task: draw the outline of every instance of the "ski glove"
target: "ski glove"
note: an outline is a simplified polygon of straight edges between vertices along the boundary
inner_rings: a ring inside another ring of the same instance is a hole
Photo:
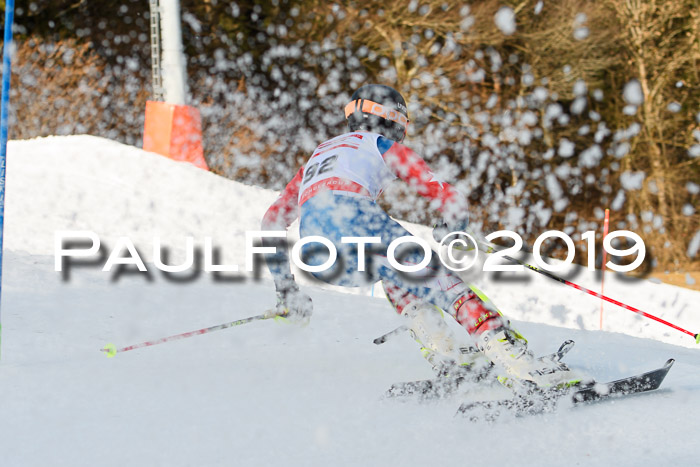
[[[304,325],[308,324],[313,311],[313,306],[311,298],[306,294],[300,291],[293,275],[289,274],[275,279],[275,283],[277,295],[277,303],[276,308],[277,314],[284,317],[292,322]]]
[[[465,232],[469,224],[468,214],[464,219],[453,221],[448,221],[443,218],[437,221],[433,226],[433,237],[436,242],[440,243],[445,236],[453,232]],[[450,241],[456,237],[459,238],[465,237],[462,235],[458,235],[456,236],[452,236],[447,240]]]

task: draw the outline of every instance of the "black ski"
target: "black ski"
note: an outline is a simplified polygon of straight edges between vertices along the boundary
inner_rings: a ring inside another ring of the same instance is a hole
[[[658,389],[676,360],[670,359],[660,368],[640,375],[622,379],[607,383],[590,385],[584,388],[580,388],[573,392],[572,399],[574,403],[578,403],[598,400],[611,397],[650,391]]]
[[[662,367],[642,374],[606,383],[591,383],[583,387],[576,387],[569,389],[545,391],[536,390],[528,394],[518,395],[511,399],[495,401],[486,401],[463,403],[457,411],[456,415],[463,415],[473,421],[483,420],[493,421],[505,413],[520,416],[552,412],[556,411],[559,401],[568,396],[574,404],[614,398],[658,389],[674,363],[675,359],[669,359]]]

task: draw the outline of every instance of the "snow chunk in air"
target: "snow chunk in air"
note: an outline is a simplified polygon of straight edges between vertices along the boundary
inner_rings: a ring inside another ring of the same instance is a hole
[[[642,89],[640,84],[638,80],[634,79],[626,84],[623,91],[623,98],[628,104],[632,105],[637,106],[642,104],[644,99]]]
[[[512,35],[516,29],[515,16],[514,11],[509,7],[505,6],[500,8],[494,16],[495,24],[503,34],[508,35]]]
[[[640,189],[645,178],[645,173],[642,171],[638,171],[634,172],[630,171],[625,171],[620,176],[620,181],[624,189],[628,191],[632,190],[636,190]]]

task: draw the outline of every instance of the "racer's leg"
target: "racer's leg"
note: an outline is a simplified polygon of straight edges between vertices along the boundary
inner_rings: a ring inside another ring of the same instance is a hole
[[[457,336],[447,323],[443,310],[387,281],[383,281],[382,284],[388,299],[398,313],[407,318],[409,331],[412,337],[420,346],[421,353],[438,375],[460,374],[460,370],[485,367],[491,365],[473,345],[473,341],[465,336]],[[474,367],[474,363],[480,363]]]
[[[329,272],[314,275],[328,282],[343,285],[359,285],[371,283],[379,279],[434,305],[452,315],[475,340],[479,349],[493,362],[501,366],[507,374],[518,380],[529,380],[540,386],[553,386],[572,383],[578,380],[563,364],[538,361],[527,348],[527,341],[518,333],[511,329],[499,311],[441,264],[435,254],[427,266],[416,272],[404,273],[391,266],[387,258],[388,247],[394,239],[412,235],[374,203],[368,200],[336,195],[329,191],[311,198],[302,208],[300,231],[302,236],[319,235],[326,237],[337,247],[339,260]],[[380,237],[380,243],[366,248],[366,271],[358,271],[357,248],[342,242],[342,237]],[[397,249],[397,259],[404,265],[421,263],[426,253],[417,245]],[[309,264],[323,264],[329,254],[324,246],[320,249],[307,246],[303,251]],[[427,308],[423,303],[416,305],[416,311]]]
[[[437,255],[433,253],[430,263],[419,271],[407,273],[396,270],[388,261],[387,250],[392,241],[398,238],[413,235],[392,219],[375,203],[366,199],[335,195],[331,192],[324,192],[310,199],[302,206],[300,232],[302,237],[316,235],[324,237],[334,244],[339,256],[335,263],[328,271],[312,274],[316,277],[332,284],[351,286],[367,285],[379,280],[394,285],[407,297],[413,296],[427,301],[450,314],[472,335],[477,335],[486,330],[502,327],[505,322],[497,310],[483,301],[457,276],[442,265]],[[421,246],[411,243],[397,248],[396,255],[398,261],[406,265],[421,263],[425,254]],[[302,248],[302,256],[307,265],[322,265],[328,258],[328,250],[324,245],[308,244]],[[365,271],[358,271],[358,246],[341,242],[343,237],[380,237],[380,243],[365,246]]]
[[[455,317],[451,304],[463,295],[475,296],[463,281],[441,265],[436,255],[425,270],[410,274],[403,274],[395,270],[388,262],[387,251],[389,244],[398,237],[413,236],[373,202],[329,193],[318,195],[303,206],[300,230],[302,237],[317,235],[330,239],[338,251],[338,259],[334,268],[325,273],[313,274],[318,278],[335,285],[356,286],[369,284],[381,279],[389,300],[398,312],[409,318],[411,334],[420,345],[424,356],[438,372],[444,372],[446,368],[472,364],[478,355],[472,352],[462,353],[462,349],[470,349],[471,343],[457,337],[445,321],[443,309]],[[381,243],[377,245],[368,245],[366,249],[366,270],[363,274],[357,271],[357,248],[342,243],[342,237],[381,237]],[[328,253],[325,246],[306,248],[305,263],[316,266],[325,262]],[[404,264],[417,263],[423,259],[423,248],[409,248],[396,254]]]

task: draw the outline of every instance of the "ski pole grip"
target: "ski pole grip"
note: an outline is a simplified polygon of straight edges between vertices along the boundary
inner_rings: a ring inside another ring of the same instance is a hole
[[[700,333],[698,333],[694,335],[695,339],[697,344],[700,344]]]
[[[276,308],[266,310],[261,316],[261,319],[273,319],[284,315],[286,313],[278,311]]]

